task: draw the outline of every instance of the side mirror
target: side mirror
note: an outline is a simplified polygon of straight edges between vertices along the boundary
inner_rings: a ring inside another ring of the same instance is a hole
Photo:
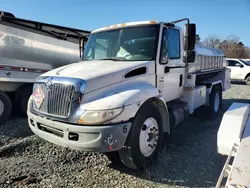
[[[188,52],[184,54],[183,58],[183,62],[186,62],[186,59],[188,63],[192,63],[195,62],[195,54],[196,56],[195,51],[189,51],[191,50],[187,51]]]
[[[194,50],[196,41],[196,25],[194,24],[185,24],[184,31],[184,50],[192,50],[190,51]]]

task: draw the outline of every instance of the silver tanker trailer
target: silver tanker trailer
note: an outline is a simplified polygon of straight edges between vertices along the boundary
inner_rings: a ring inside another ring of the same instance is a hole
[[[12,111],[14,111],[21,115],[26,115],[28,97],[32,94],[32,87],[35,80],[40,74],[61,66],[79,61],[81,57],[81,49],[87,40],[88,36],[91,33],[88,31],[44,23],[17,18],[13,14],[0,11],[0,124],[9,117]]]

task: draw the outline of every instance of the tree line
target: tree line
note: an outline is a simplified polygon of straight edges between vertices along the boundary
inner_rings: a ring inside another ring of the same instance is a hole
[[[240,40],[240,38],[236,36],[231,36],[225,37],[227,38],[223,40],[218,37],[215,35],[210,35],[206,38],[203,40],[202,41],[200,37],[197,33],[196,38],[196,43],[204,46],[209,47],[215,48],[223,50],[227,58],[250,58],[250,48],[245,46]]]

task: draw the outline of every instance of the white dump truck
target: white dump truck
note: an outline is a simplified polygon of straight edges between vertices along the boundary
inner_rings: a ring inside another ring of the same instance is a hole
[[[22,115],[26,115],[27,109],[27,104],[29,97],[32,93],[33,83],[38,76],[45,72],[64,65],[77,62],[80,60],[79,41],[79,37],[86,41],[90,32],[86,31],[49,24],[17,18],[12,14],[10,13],[0,11],[0,123],[7,119],[11,113],[12,109]]]
[[[142,169],[149,166],[159,151],[164,137],[170,135],[173,129],[187,119],[189,115],[193,114],[194,110],[202,106],[207,107],[208,115],[212,117],[219,112],[222,102],[222,92],[230,88],[230,70],[226,68],[226,58],[222,51],[203,47],[195,45],[196,25],[191,24],[187,18],[171,22],[144,21],[118,24],[98,29],[91,33],[84,49],[84,55],[81,62],[72,64],[55,69],[42,75],[37,78],[33,88],[33,93],[29,99],[27,112],[29,125],[32,131],[40,137],[52,143],[73,149],[105,153],[114,162],[120,161],[130,169]],[[184,32],[176,24],[183,21],[187,22],[184,26]]]

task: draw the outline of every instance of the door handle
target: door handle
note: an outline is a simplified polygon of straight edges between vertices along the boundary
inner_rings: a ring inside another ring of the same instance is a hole
[[[168,73],[170,70],[170,68],[166,66],[164,69],[164,73]]]
[[[179,78],[179,86],[180,88],[183,84],[183,75],[181,74]]]

